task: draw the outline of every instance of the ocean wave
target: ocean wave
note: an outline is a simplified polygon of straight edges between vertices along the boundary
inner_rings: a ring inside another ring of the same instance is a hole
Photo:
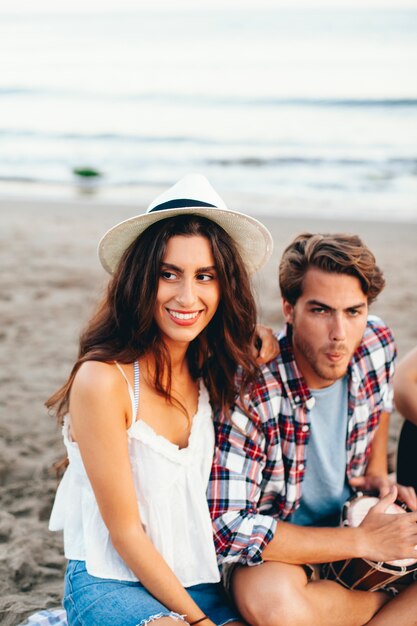
[[[332,145],[314,146],[310,144],[291,141],[282,142],[277,138],[269,138],[265,137],[254,139],[213,138],[193,135],[151,136],[132,133],[92,132],[38,131],[27,129],[0,128],[0,138],[4,141],[13,142],[21,140],[34,146],[51,143],[74,142],[75,145],[92,145],[96,143],[100,145],[110,144],[116,155],[118,149],[130,144],[135,151],[135,143],[140,146],[142,157],[147,146],[161,145],[161,152],[158,158],[174,165],[178,161],[176,153],[174,162],[171,157],[176,145],[182,145],[183,157],[196,161],[194,152],[189,153],[184,149],[207,148],[208,155],[198,158],[199,165],[228,167],[255,168],[268,167],[277,165],[291,167],[305,166],[310,167],[332,166],[347,167],[389,166],[417,170],[417,155],[402,155],[400,146],[393,155],[390,146],[383,146],[382,155],[380,145],[370,143],[367,147],[365,157],[352,147]],[[52,144],[48,160],[56,160],[55,148]],[[6,152],[1,149],[0,154],[3,159],[7,160]],[[35,158],[38,162],[41,157],[38,153]],[[380,156],[374,157],[376,148]],[[122,163],[124,157],[119,153]],[[141,157],[138,153],[135,159]]]
[[[224,143],[222,142],[217,142],[208,138],[201,137],[177,136],[155,136],[141,135],[133,133],[113,133],[109,132],[99,133],[83,133],[59,131],[55,132],[51,131],[36,131],[28,129],[22,129],[0,128],[0,137],[12,139],[17,138],[47,140],[65,140],[85,142],[90,142],[94,141],[101,142],[107,142],[156,143],[196,143],[201,144]]]
[[[247,157],[206,159],[206,163],[210,165],[216,165],[226,167],[236,166],[241,167],[260,167],[280,165],[283,166],[307,166],[311,167],[332,166],[346,166],[350,167],[355,166],[365,167],[372,166],[390,166],[401,167],[411,169],[417,168],[417,157],[396,157],[380,159],[362,159],[345,157],[339,158],[340,157],[318,156],[314,157],[298,156],[279,156],[275,157]]]
[[[39,86],[35,87],[9,86],[2,86],[0,90],[0,97],[25,97],[69,99],[77,99],[85,101],[98,101],[142,103],[165,103],[199,106],[239,106],[317,108],[412,108],[417,107],[417,97],[389,97],[377,98],[347,97],[311,97],[307,96],[295,97],[282,97],[268,96],[256,97],[244,95],[226,94],[218,95],[206,93],[181,93],[163,92],[151,93],[117,93],[113,92],[63,89]]]

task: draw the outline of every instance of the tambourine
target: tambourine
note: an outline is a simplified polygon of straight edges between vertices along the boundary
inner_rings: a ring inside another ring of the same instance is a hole
[[[349,589],[373,591],[391,587],[395,591],[399,591],[416,579],[417,569],[417,559],[405,559],[386,562],[380,562],[359,558],[354,558],[323,564],[322,569],[322,577],[327,579],[334,580]],[[372,507],[380,500],[374,493],[358,492],[345,503],[342,513],[342,525],[346,527],[358,527]],[[405,504],[397,500],[387,508],[386,514],[399,514],[411,511]]]

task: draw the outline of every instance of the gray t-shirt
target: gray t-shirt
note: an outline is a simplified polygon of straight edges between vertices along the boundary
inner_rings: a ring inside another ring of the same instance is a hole
[[[350,490],[346,477],[346,469],[347,457],[346,446],[348,411],[348,381],[346,376],[328,387],[317,390],[310,390],[315,402],[310,415],[310,438],[307,448],[306,468],[300,505],[292,517],[291,522],[303,526],[337,526],[340,521],[340,515],[344,502],[350,497]]]

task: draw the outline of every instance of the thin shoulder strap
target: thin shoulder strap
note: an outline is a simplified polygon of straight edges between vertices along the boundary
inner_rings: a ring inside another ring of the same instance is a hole
[[[114,361],[116,366],[122,375],[126,382],[131,402],[132,411],[132,415],[130,427],[136,419],[137,409],[137,401],[135,392],[132,387],[123,368],[122,368],[118,362]],[[135,389],[136,391],[136,374],[135,376]]]
[[[133,416],[132,423],[137,420],[138,416],[139,398],[140,371],[139,366],[139,362],[137,359],[134,363],[134,412]]]

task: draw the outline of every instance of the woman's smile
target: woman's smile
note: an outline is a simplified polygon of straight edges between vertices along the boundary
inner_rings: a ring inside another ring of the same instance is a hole
[[[167,311],[174,323],[185,326],[192,325],[197,319],[202,312],[202,310],[192,311],[183,311],[166,308]]]

